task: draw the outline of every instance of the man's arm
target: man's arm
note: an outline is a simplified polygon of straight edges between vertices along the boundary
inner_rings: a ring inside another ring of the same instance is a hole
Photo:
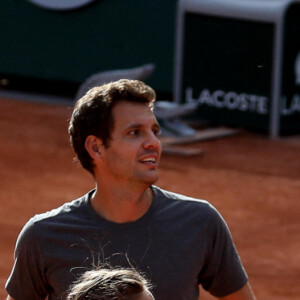
[[[231,294],[227,296],[218,299],[227,300],[254,300],[256,299],[249,284],[247,283],[245,286],[238,291]]]

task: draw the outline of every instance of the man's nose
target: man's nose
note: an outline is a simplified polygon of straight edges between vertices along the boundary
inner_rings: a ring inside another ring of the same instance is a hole
[[[161,142],[158,137],[155,133],[151,131],[147,135],[144,142],[144,148],[159,149],[160,151],[161,147]]]

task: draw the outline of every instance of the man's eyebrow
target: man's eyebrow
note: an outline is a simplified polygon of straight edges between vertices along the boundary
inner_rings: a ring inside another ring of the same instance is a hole
[[[125,130],[130,129],[143,127],[143,124],[139,123],[134,123],[132,124],[125,128],[127,129]]]
[[[137,128],[141,128],[145,126],[144,124],[140,123],[134,123],[125,128],[125,130],[135,129]],[[151,127],[158,128],[160,128],[160,126],[158,122],[154,122]]]

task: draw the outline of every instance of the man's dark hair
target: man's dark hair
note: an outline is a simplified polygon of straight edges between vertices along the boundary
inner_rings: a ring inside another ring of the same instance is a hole
[[[90,135],[94,135],[102,140],[105,147],[109,147],[109,143],[114,125],[114,122],[112,114],[112,109],[117,102],[124,101],[143,103],[148,103],[151,108],[153,108],[156,95],[154,90],[143,82],[136,80],[121,79],[121,80],[113,82],[97,87],[95,87],[88,91],[83,97],[79,99],[75,105],[69,125],[70,140],[73,147],[82,166],[94,175],[92,158],[90,156],[85,147],[86,138]]]

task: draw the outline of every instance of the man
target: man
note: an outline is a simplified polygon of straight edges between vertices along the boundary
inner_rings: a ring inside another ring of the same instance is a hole
[[[6,285],[9,299],[23,300],[48,299],[65,299],[70,285],[85,271],[100,263],[108,263],[112,266],[132,267],[145,273],[154,286],[153,293],[156,300],[165,300],[198,299],[198,286],[201,285],[217,298],[248,300],[254,299],[247,277],[231,238],[228,228],[219,213],[208,202],[187,197],[163,190],[153,184],[158,180],[158,166],[161,153],[161,146],[158,136],[160,129],[152,110],[156,94],[152,88],[137,80],[120,80],[91,90],[76,103],[70,123],[69,130],[73,147],[82,166],[93,175],[96,187],[84,196],[52,211],[34,217],[25,226],[18,239],[15,254],[15,263],[10,277]]]

